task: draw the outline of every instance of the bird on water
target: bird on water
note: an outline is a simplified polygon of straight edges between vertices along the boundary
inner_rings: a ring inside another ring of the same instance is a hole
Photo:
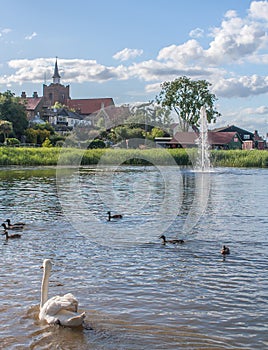
[[[124,217],[120,214],[117,214],[111,215],[111,211],[109,211],[107,212],[108,216],[108,221],[111,221],[111,219],[121,219]]]
[[[173,244],[183,244],[184,242],[184,240],[182,239],[175,239],[167,240],[165,235],[162,235],[158,238],[161,239],[162,239],[162,244],[164,245],[168,243]]]

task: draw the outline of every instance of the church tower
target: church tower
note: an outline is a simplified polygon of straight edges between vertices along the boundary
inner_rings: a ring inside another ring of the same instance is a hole
[[[64,105],[67,105],[67,100],[71,98],[70,97],[69,93],[70,87],[69,85],[65,86],[60,83],[61,76],[60,76],[58,67],[57,56],[56,58],[54,72],[53,77],[52,75],[53,82],[48,86],[45,84],[43,84],[44,107],[49,108],[55,104],[55,102],[58,102]]]
[[[60,78],[61,78],[59,74],[57,62],[57,56],[56,59],[54,71],[54,75],[52,76],[53,80],[53,84],[60,84]]]

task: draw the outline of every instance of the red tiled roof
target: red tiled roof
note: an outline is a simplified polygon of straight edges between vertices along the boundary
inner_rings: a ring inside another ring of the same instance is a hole
[[[236,132],[213,132],[209,131],[208,134],[208,143],[212,145],[222,145],[230,143],[233,139],[236,134],[239,138],[239,134]],[[171,143],[179,143],[183,145],[195,145],[199,136],[198,133],[192,132],[177,132],[174,137],[170,142]]]
[[[198,134],[194,132],[177,132],[173,138],[170,142],[171,143],[179,143],[183,145],[192,145],[196,144],[196,140],[198,139]]]
[[[111,120],[122,120],[120,121],[126,120],[129,116],[130,118],[130,111],[129,107],[123,106],[115,107],[117,106],[112,105],[105,108],[104,107],[104,111]]]
[[[103,105],[103,107],[107,107],[115,104],[112,98],[95,98],[93,99],[73,99],[67,100],[67,106],[70,108],[74,109],[79,113],[83,115],[89,115],[93,113],[95,113],[100,110]]]
[[[236,132],[208,132],[208,143],[211,144],[226,144],[230,143],[233,139],[236,134],[239,138],[239,134]]]
[[[32,110],[34,111],[37,107],[41,101],[42,99],[42,97],[25,97],[27,98],[22,98],[21,101],[24,102],[24,101],[26,102],[25,107],[26,105],[26,110]]]

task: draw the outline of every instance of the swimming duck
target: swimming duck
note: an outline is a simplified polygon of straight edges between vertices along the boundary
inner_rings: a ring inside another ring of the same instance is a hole
[[[161,239],[162,239],[162,244],[165,245],[167,243],[176,244],[180,244],[184,243],[184,240],[180,239],[176,239],[168,240],[166,239],[165,235],[162,235],[158,238]]]
[[[4,228],[4,230],[9,230],[7,229],[14,230],[20,230],[24,228],[23,226],[13,226],[9,227],[4,223],[3,222],[1,226],[5,227]]]
[[[26,225],[24,222],[17,222],[13,224],[11,224],[11,221],[12,220],[8,219],[4,222],[7,222],[8,226],[9,230],[10,229],[15,226],[19,226],[22,227]]]
[[[9,235],[7,230],[5,230],[3,234],[1,234],[6,236],[6,240],[10,239],[21,238],[21,234],[16,234],[18,233]]]
[[[121,219],[124,217],[120,214],[111,215],[111,211],[109,211],[107,212],[108,216],[108,221],[111,221],[111,219]]]
[[[228,247],[224,245],[223,246],[221,250],[221,254],[226,255],[226,254],[230,254],[230,250],[229,247]]]

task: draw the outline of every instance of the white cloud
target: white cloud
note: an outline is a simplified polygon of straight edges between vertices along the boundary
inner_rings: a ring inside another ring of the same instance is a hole
[[[117,60],[124,61],[134,58],[143,54],[143,50],[141,49],[132,49],[126,48],[116,53],[113,57],[113,58]]]
[[[159,83],[151,84],[146,85],[145,90],[146,92],[150,93],[154,93],[158,94],[160,92],[161,88],[160,83],[161,85],[160,81]]]
[[[195,38],[199,38],[203,37],[204,33],[204,30],[203,30],[199,28],[194,28],[196,29],[191,30],[189,34],[190,37]]]
[[[107,67],[98,63],[94,60],[72,59],[62,59],[58,61],[61,76],[63,81],[76,83],[95,82],[102,82],[114,79],[125,79],[129,77],[127,68],[121,65],[116,67]],[[0,77],[0,84],[14,83],[21,84],[27,82],[42,83],[44,79],[44,76],[52,78],[55,60],[54,58],[46,59],[40,58],[31,60],[24,59],[18,60],[11,60],[9,63],[9,67],[15,70],[15,73],[6,77]]]
[[[225,17],[229,19],[232,18],[237,17],[237,12],[233,10],[230,10],[225,13]]]
[[[36,36],[38,35],[36,34],[38,33],[34,32],[30,35],[25,36],[25,40],[31,40]]]
[[[268,21],[268,2],[266,1],[254,1],[250,4],[249,15],[250,16],[257,19],[266,19],[264,20]]]
[[[1,29],[0,33],[1,31],[1,34],[7,34],[11,32],[12,30],[9,28],[3,28],[5,29]]]
[[[192,39],[179,46],[173,45],[164,48],[160,50],[157,59],[160,60],[171,60],[180,64],[188,64],[193,62],[197,62],[203,59],[204,55],[204,50],[200,44],[194,39]]]
[[[222,79],[214,83],[213,89],[218,96],[230,98],[239,97],[247,97],[255,95],[263,94],[264,93],[268,93],[268,77],[262,77],[255,75],[250,76],[244,76],[232,78]]]
[[[11,32],[12,30],[9,28],[2,28],[4,29],[0,29],[0,37],[2,37],[7,34]]]
[[[243,114],[248,115],[266,115],[268,118],[268,107],[266,106],[260,106],[256,108],[250,107],[243,109]]]
[[[220,28],[215,28],[212,32],[214,39],[210,44],[210,46],[206,53],[205,53],[209,64],[225,64],[237,62],[237,61],[255,53],[259,50],[267,45],[267,34],[262,26],[256,22],[250,22],[237,17],[232,17],[227,20],[224,20]]]
[[[257,129],[260,136],[266,137],[268,120],[268,108],[264,106],[258,107],[247,107],[229,111],[227,109],[224,113],[224,116],[218,119],[216,125],[213,125],[213,127],[219,127],[228,125],[236,125],[249,131],[253,132]]]

